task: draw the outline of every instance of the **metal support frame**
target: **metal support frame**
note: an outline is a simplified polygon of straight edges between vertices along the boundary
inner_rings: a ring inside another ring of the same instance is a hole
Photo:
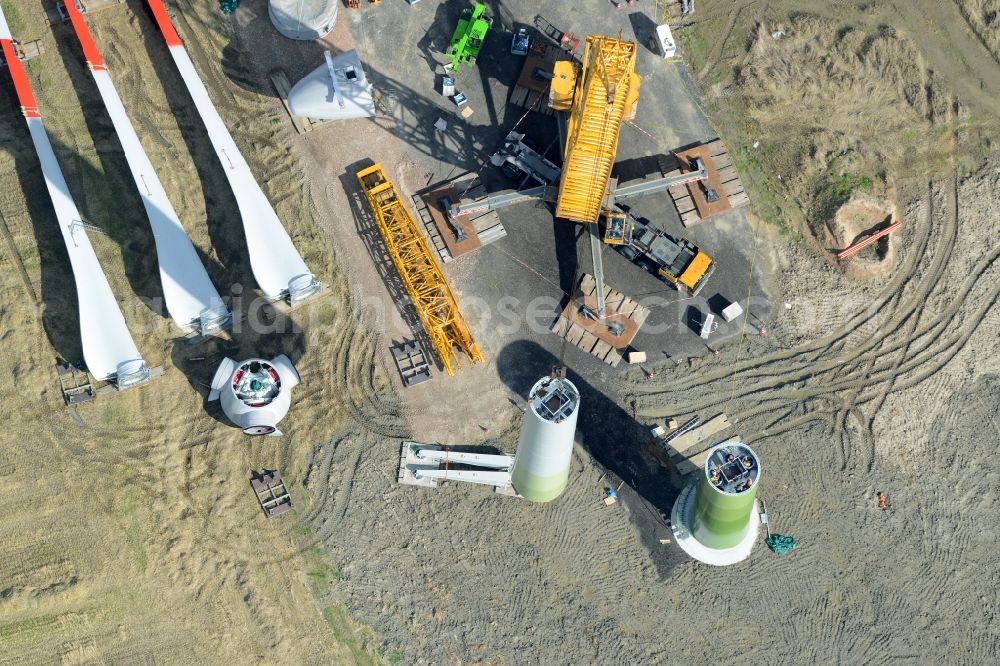
[[[508,469],[513,465],[513,457],[505,455],[471,453],[465,452],[456,452],[446,449],[421,448],[414,453],[421,462],[447,463],[456,463],[486,468],[503,470]]]
[[[483,355],[474,341],[453,294],[423,234],[380,164],[375,165],[357,172],[357,178],[373,212],[377,224],[391,258],[422,322],[429,338],[448,375],[453,376],[455,368],[461,366],[456,348],[465,354],[472,363],[484,361]]]
[[[63,362],[56,365],[61,391],[66,405],[71,406],[90,401],[97,397],[88,372],[82,364],[74,364]]]
[[[272,470],[253,475],[250,480],[251,486],[266,517],[270,518],[288,511],[292,508],[292,500],[278,470]]]
[[[460,481],[501,487],[510,486],[511,474],[510,469],[513,465],[514,457],[503,455],[454,452],[447,449],[421,448],[415,452],[416,458],[423,463],[439,463],[446,467],[438,469],[420,469],[414,471],[414,476],[417,480],[430,479]],[[451,463],[475,467],[483,469],[449,469]]]
[[[601,255],[603,243],[599,230],[599,225],[592,223],[589,227],[591,251],[594,271],[594,276],[596,283],[595,295],[597,300],[597,312],[598,318],[603,319],[606,314],[606,307],[604,289],[604,280],[602,254]]]
[[[452,218],[467,214],[476,214],[504,208],[512,205],[529,201],[555,201],[556,191],[553,186],[538,186],[518,191],[503,191],[486,198],[475,201],[467,201],[452,205],[449,210],[449,214]],[[616,188],[614,192],[614,200],[618,201],[645,196],[667,190],[676,185],[682,185],[707,179],[707,172],[703,170],[648,180],[643,180],[636,183]]]
[[[457,481],[500,487],[510,486],[511,473],[507,471],[456,470],[446,469],[438,469],[436,470],[415,470],[413,474],[416,480],[429,479]]]

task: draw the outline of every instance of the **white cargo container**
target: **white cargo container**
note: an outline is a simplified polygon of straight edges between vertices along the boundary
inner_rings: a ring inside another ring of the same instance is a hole
[[[665,58],[675,57],[676,53],[676,45],[672,37],[672,34],[668,24],[664,24],[656,27],[656,39],[661,55]]]

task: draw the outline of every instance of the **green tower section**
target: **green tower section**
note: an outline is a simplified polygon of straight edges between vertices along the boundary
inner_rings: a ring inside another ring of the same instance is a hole
[[[573,449],[580,399],[579,391],[569,380],[559,377],[546,377],[536,383],[529,394],[516,454],[511,470],[511,485],[516,492],[529,501],[542,503],[551,501],[560,495],[567,486]]]
[[[568,464],[556,473],[548,476],[542,476],[523,469],[516,469],[512,474],[511,484],[519,495],[532,502],[543,503],[551,501],[558,497],[567,486],[570,469]]]
[[[752,450],[744,444],[735,443],[731,445],[721,445],[712,450],[698,483],[695,506],[691,522],[691,534],[703,545],[713,549],[725,549],[737,546],[744,538],[750,528],[754,502],[757,492],[760,467],[758,459]]]

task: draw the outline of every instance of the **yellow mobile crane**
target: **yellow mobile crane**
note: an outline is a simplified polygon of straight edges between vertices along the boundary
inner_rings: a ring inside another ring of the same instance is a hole
[[[587,223],[597,223],[608,193],[611,172],[616,158],[621,124],[635,117],[641,79],[635,72],[636,44],[608,37],[590,36],[586,41],[582,68],[578,77],[576,61],[557,61],[555,66],[550,95],[550,107],[556,111],[570,111],[564,150],[563,170],[560,182],[556,210],[556,217]]]
[[[565,141],[562,177],[560,181],[556,209],[556,217],[589,224],[596,290],[598,318],[605,314],[602,250],[597,226],[602,210],[613,211],[614,201],[611,173],[616,157],[621,126],[624,121],[634,119],[642,77],[634,72],[637,44],[607,37],[589,36],[586,41],[581,71],[577,74],[575,61],[556,61],[550,92],[550,106],[553,110],[570,112]],[[609,219],[608,229],[613,228],[613,221]]]
[[[605,218],[604,243],[618,246],[624,255],[633,258],[640,254],[657,263],[659,276],[677,288],[690,293],[698,292],[714,269],[714,261],[687,241],[678,241],[665,234],[659,234],[660,253],[650,253],[647,248],[635,246],[632,234],[634,221],[617,205],[617,201],[708,178],[703,164],[697,164],[694,171],[619,188],[611,175],[616,157],[622,123],[635,118],[642,77],[635,73],[637,44],[610,37],[588,36],[581,64],[571,60],[555,62],[550,88],[549,106],[554,110],[568,113],[565,130],[559,124],[564,153],[558,189],[544,185],[511,193],[500,193],[484,200],[453,205],[448,212],[454,218],[466,213],[499,208],[531,199],[556,200],[556,217],[589,224],[599,318],[605,314],[602,244],[599,232],[601,217]],[[662,261],[661,256],[688,256],[692,261]]]

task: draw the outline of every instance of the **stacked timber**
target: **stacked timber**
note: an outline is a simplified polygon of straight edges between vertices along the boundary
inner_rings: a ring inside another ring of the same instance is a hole
[[[671,463],[681,476],[703,469],[709,453],[715,444],[707,445],[717,434],[731,427],[726,414],[721,413],[695,428],[671,439],[668,444],[663,445]]]

